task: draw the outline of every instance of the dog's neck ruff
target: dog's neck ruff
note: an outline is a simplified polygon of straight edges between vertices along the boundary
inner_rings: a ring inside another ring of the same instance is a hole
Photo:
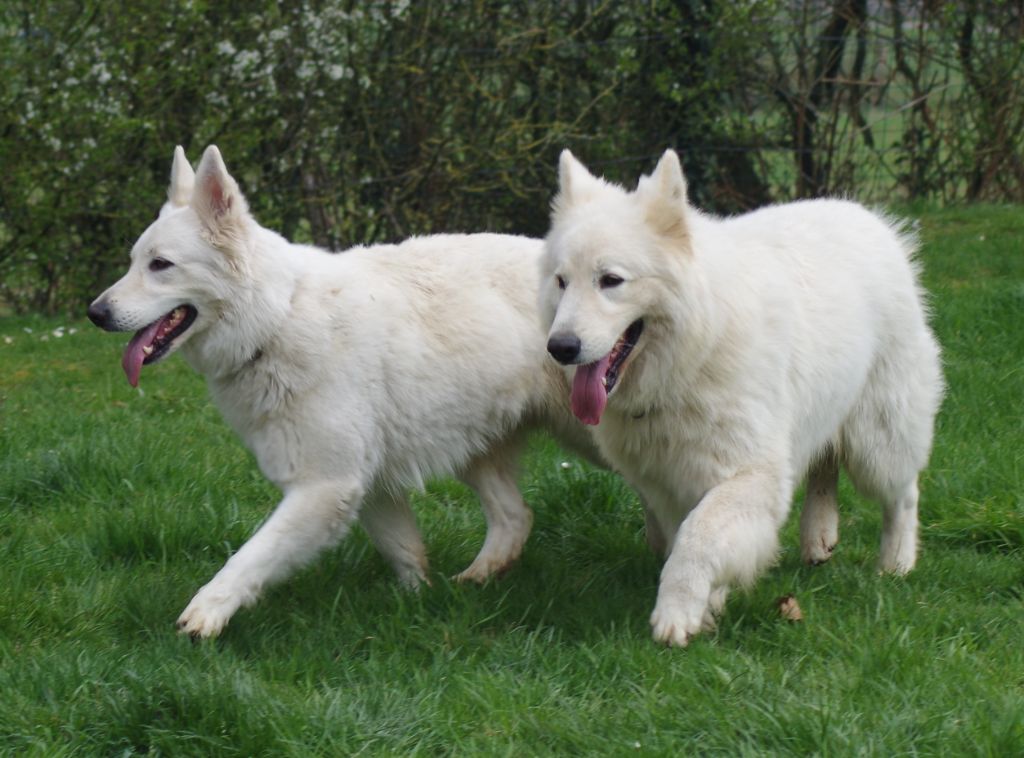
[[[222,302],[215,320],[202,336],[201,340],[196,339],[185,345],[189,352],[187,356],[194,369],[210,379],[222,379],[236,375],[258,363],[278,336],[286,329],[291,317],[292,301],[297,273],[277,261],[272,250],[260,255],[261,276],[275,283],[276,291],[262,286],[238,293],[238,301]],[[255,272],[250,266],[250,276]]]

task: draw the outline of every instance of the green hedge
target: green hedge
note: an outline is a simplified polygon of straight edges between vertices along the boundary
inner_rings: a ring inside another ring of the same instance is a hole
[[[137,2],[65,1],[9,3],[0,7],[0,157],[0,305],[17,311],[76,312],[125,266],[127,250],[161,205],[174,144],[183,144],[194,161],[208,143],[218,143],[261,222],[292,238],[334,248],[431,232],[491,230],[543,235],[559,149],[567,146],[609,177],[633,182],[667,145],[681,149],[694,200],[717,211],[731,211],[790,197],[841,191],[886,200],[894,196],[1019,198],[1024,180],[1018,110],[1020,29],[1019,8],[1001,3],[949,4],[893,2],[870,18],[865,1],[728,3],[700,0],[481,2]]]

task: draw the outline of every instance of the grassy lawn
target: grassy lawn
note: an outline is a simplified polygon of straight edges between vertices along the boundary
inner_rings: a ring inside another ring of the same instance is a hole
[[[220,640],[195,644],[177,635],[172,624],[193,593],[254,530],[278,496],[206,399],[204,384],[177,358],[143,373],[140,392],[127,386],[118,363],[124,337],[103,334],[85,322],[0,317],[0,754],[296,755],[395,754],[602,755],[715,754],[1024,755],[1024,208],[989,208],[920,210],[926,271],[950,389],[939,423],[932,463],[922,479],[922,555],[916,571],[902,580],[875,574],[881,513],[841,483],[841,542],[830,564],[812,569],[799,564],[796,508],[786,529],[780,561],[749,592],[732,594],[719,630],[678,651],[653,645],[648,628],[660,564],[645,548],[636,497],[608,473],[590,470],[541,438],[531,448],[521,481],[537,520],[522,561],[503,578],[484,587],[454,585],[447,577],[468,565],[483,537],[483,518],[466,488],[449,481],[435,482],[415,503],[434,568],[431,587],[404,593],[361,532],[233,620]],[[795,594],[806,619],[798,624],[780,620],[774,601],[783,594]]]

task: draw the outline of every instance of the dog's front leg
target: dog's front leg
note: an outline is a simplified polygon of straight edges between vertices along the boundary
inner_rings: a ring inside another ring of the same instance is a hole
[[[680,526],[661,574],[657,602],[651,620],[655,641],[684,647],[695,634],[714,626],[714,617],[723,607],[730,584],[749,584],[777,555],[778,531],[787,515],[792,486],[789,478],[770,467],[756,467],[734,477],[710,489]]]
[[[285,578],[298,568],[309,562],[321,551],[338,543],[357,516],[363,492],[361,484],[355,481],[325,481],[298,485],[290,489],[272,514],[253,536],[193,598],[177,621],[178,630],[194,637],[212,637],[219,634],[239,607],[253,604],[266,586]]]

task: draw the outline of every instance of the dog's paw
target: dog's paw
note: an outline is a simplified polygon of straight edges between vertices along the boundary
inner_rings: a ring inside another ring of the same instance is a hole
[[[452,578],[459,583],[467,583],[472,582],[478,584],[484,584],[492,574],[485,569],[480,567],[474,561],[468,568],[457,574]]]
[[[650,619],[654,641],[673,647],[686,647],[691,639],[701,630],[703,624],[699,623],[695,625],[683,619],[674,617],[670,614],[656,608]]]
[[[210,638],[218,636],[226,626],[241,603],[231,595],[216,591],[207,585],[198,592],[178,618],[176,625],[179,632],[195,638]]]
[[[459,582],[473,582],[482,584],[493,578],[498,578],[505,574],[520,558],[528,531],[524,532],[518,532],[510,537],[502,539],[495,537],[499,530],[493,530],[479,553],[468,567],[453,578]]]
[[[804,563],[813,566],[821,565],[828,561],[832,556],[834,550],[838,542],[837,538],[824,535],[818,539],[810,541],[801,545],[801,556]]]
[[[698,634],[705,631],[712,631],[716,625],[716,617],[721,611],[728,593],[727,587],[721,587],[704,596],[687,590],[672,592],[661,590],[654,610],[650,619],[654,641],[676,647],[684,647]]]
[[[416,562],[394,567],[396,572],[396,577],[400,586],[405,590],[416,592],[423,586],[431,586],[431,582],[427,574],[426,567],[426,560],[422,562]]]
[[[469,567],[455,576],[454,580],[461,583],[472,582],[483,584],[493,578],[501,577],[510,569],[519,557],[515,557],[498,560],[482,560],[478,557]]]
[[[802,562],[811,566],[823,564],[830,559],[839,540],[838,512],[834,500],[818,500],[812,499],[805,506],[800,523],[800,545]]]

